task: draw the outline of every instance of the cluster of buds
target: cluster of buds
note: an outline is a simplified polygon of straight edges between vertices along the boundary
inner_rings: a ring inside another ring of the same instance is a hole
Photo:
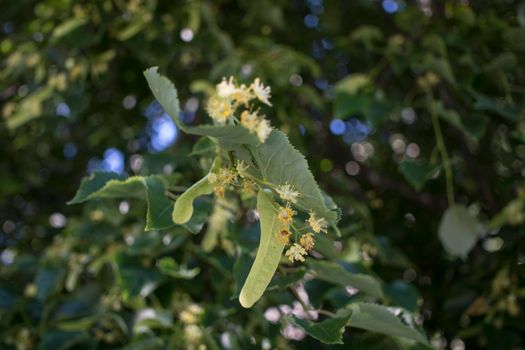
[[[206,108],[209,115],[217,124],[222,125],[238,122],[252,133],[256,135],[261,143],[264,143],[270,134],[272,129],[269,122],[265,117],[257,111],[253,111],[252,101],[257,100],[271,107],[270,99],[271,91],[270,87],[263,85],[257,77],[250,86],[244,84],[238,85],[232,76],[228,79],[224,78],[222,82],[216,85],[216,91],[209,99]],[[240,110],[240,120],[235,117],[235,113]]]
[[[248,174],[247,170],[249,166],[243,161],[239,160],[233,168],[221,168],[213,172],[208,175],[208,182],[213,185],[214,194],[219,198],[224,198],[226,190],[235,185],[242,187],[243,193],[254,194],[255,192],[255,184]]]
[[[277,211],[277,219],[281,225],[276,235],[277,241],[284,245],[290,244],[290,239],[292,235],[291,230],[293,226],[294,216],[298,213],[292,209],[292,204],[296,203],[300,193],[294,189],[293,185],[287,184],[279,186],[275,189],[280,198],[285,202],[284,206],[280,206]],[[304,262],[304,256],[314,247],[315,243],[314,235],[311,231],[318,233],[322,232],[326,233],[328,224],[324,218],[317,216],[314,211],[310,211],[309,217],[306,221],[308,229],[307,233],[302,233],[299,240],[290,245],[285,254],[291,262],[298,261]]]

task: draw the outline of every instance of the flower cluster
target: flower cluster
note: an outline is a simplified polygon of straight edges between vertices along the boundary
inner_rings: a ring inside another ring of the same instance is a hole
[[[258,100],[266,105],[270,106],[271,89],[261,83],[259,78],[256,78],[251,85],[237,84],[234,78],[230,77],[229,79],[223,78],[222,82],[216,85],[215,93],[209,99],[206,108],[209,115],[217,124],[222,125],[238,122],[251,133],[256,135],[260,142],[264,143],[270,134],[272,129],[268,120],[258,111],[254,111],[251,102],[254,100]],[[241,109],[240,120],[235,117],[235,113]]]
[[[224,167],[210,173],[207,178],[209,183],[213,185],[214,194],[219,198],[224,198],[225,192],[228,189],[233,186],[241,186],[244,193],[251,194],[255,194],[255,184],[249,175],[247,171],[249,167],[244,161],[240,160],[234,165],[236,166],[230,168]]]
[[[287,183],[274,189],[281,199],[285,202],[284,206],[279,206],[276,217],[280,225],[279,231],[276,234],[276,240],[283,245],[289,245],[292,234],[290,230],[292,228],[297,232],[299,231],[293,226],[294,216],[298,213],[292,209],[292,204],[296,204],[300,194],[292,185]],[[304,256],[314,247],[315,243],[314,234],[310,232],[302,233],[299,239],[288,248],[285,254],[291,262],[298,261],[305,262]],[[324,218],[318,217],[316,213],[311,210],[308,219],[306,220],[307,228],[315,233],[327,232],[328,223]]]

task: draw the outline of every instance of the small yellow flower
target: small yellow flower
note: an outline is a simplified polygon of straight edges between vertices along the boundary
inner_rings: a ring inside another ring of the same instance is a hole
[[[262,102],[270,106],[272,106],[272,105],[269,101],[269,100],[271,93],[271,89],[269,86],[265,86],[261,83],[259,78],[256,78],[250,87],[257,98]]]
[[[297,213],[292,209],[291,209],[289,205],[284,206],[286,207],[280,207],[277,214],[277,218],[283,227],[289,227],[293,220],[293,216]]]
[[[197,316],[190,312],[186,310],[184,310],[179,314],[179,318],[183,323],[188,324],[193,324],[197,323],[198,319]]]
[[[243,184],[242,191],[247,194],[252,195],[254,195],[256,192],[256,183],[249,179],[244,179]]]
[[[207,178],[209,183],[212,184],[218,181],[218,177],[217,174],[213,173],[209,173]]]
[[[259,124],[259,117],[255,111],[251,113],[246,110],[242,112],[240,121],[241,125],[248,129],[251,133],[255,133],[257,129],[257,125]]]
[[[249,165],[244,162],[245,161],[239,160],[236,165],[236,170],[238,175],[242,178],[246,178],[248,175],[247,170],[249,167]]]
[[[319,233],[322,232],[327,233],[327,228],[328,224],[325,219],[321,217],[317,217],[317,215],[312,211],[310,211],[310,215],[306,222],[315,233]]]
[[[283,245],[287,245],[289,243],[290,235],[291,237],[291,232],[287,229],[281,229],[283,230],[279,230],[276,234],[276,239],[279,243]]]
[[[217,95],[213,95],[208,101],[206,109],[211,118],[215,120],[218,124],[225,124],[227,120],[231,117],[234,111],[233,107],[230,101],[221,97]]]
[[[213,189],[215,195],[219,198],[224,198],[225,190],[224,186],[215,186]]]
[[[261,119],[257,125],[256,129],[256,133],[258,138],[261,143],[264,143],[269,136],[272,130],[272,129],[268,120],[264,119]]]
[[[202,344],[203,340],[202,341],[203,334],[201,329],[199,326],[192,324],[184,326],[184,337],[188,346],[187,348],[192,349],[193,349],[200,344]]]
[[[290,262],[299,261],[304,262],[305,260],[303,256],[307,254],[306,250],[300,245],[296,243],[295,243],[286,251],[285,255],[289,258]]]
[[[233,77],[231,75],[227,81],[226,78],[223,78],[222,82],[216,85],[216,91],[218,96],[222,98],[229,98],[236,92],[237,88]]]
[[[236,176],[237,176],[236,172],[231,170],[227,168],[221,168],[217,176],[220,183],[227,185],[227,184],[231,184],[236,180]]]
[[[244,84],[237,86],[234,78],[230,75],[229,79],[223,78],[222,82],[216,85],[216,91],[218,96],[224,99],[228,99],[233,100],[238,104],[247,105],[250,100],[254,98],[254,97],[249,88]]]
[[[314,246],[315,245],[315,241],[313,235],[314,234],[308,233],[301,235],[300,242],[301,246],[307,251],[311,250]]]
[[[238,88],[235,91],[231,96],[231,98],[237,102],[239,104],[245,105],[246,106],[250,100],[254,97],[253,95],[247,87],[243,84]]]
[[[294,190],[296,189],[291,185],[287,183],[283,185],[278,186],[276,190],[282,200],[291,202],[292,203],[296,203],[297,201],[297,197],[299,196],[299,192]]]

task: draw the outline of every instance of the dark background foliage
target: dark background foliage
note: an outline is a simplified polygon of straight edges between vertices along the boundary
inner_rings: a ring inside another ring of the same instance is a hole
[[[179,133],[154,102],[141,71],[155,65],[176,83],[182,103],[183,118],[188,124],[207,122],[203,107],[204,93],[224,76],[234,75],[246,82],[258,76],[272,88],[273,115],[268,116],[306,156],[319,184],[343,210],[337,258],[346,269],[376,275],[385,282],[388,304],[412,311],[436,348],[522,349],[525,345],[523,265],[525,261],[523,163],[525,159],[525,3],[517,1],[404,1],[400,0],[190,1],[4,1],[0,17],[0,101],[3,118],[0,123],[0,199],[0,349],[124,348],[129,349],[192,348],[179,313],[194,302],[206,310],[200,324],[203,342],[210,348],[222,347],[323,348],[315,339],[292,340],[281,324],[267,321],[263,315],[270,306],[292,304],[296,297],[285,289],[272,291],[251,310],[242,309],[235,298],[237,274],[246,264],[246,255],[257,246],[256,227],[241,219],[229,224],[212,254],[201,249],[202,236],[181,227],[144,233],[144,200],[96,200],[85,205],[67,206],[83,177],[96,170],[145,175],[161,173],[173,180],[174,196],[203,175],[206,164],[190,154],[196,138]],[[455,202],[466,206],[484,227],[463,259],[442,247],[437,228],[453,194]],[[344,289],[314,280],[303,283],[312,304],[335,310],[364,297],[345,294]],[[401,340],[350,329],[344,333],[345,348],[416,348]],[[209,212],[209,202],[203,201],[203,212]],[[449,158],[444,157],[440,134]],[[200,273],[190,280],[193,267]],[[436,134],[436,119],[442,132]]]

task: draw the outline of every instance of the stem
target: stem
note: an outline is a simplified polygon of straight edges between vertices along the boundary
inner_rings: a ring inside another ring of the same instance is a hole
[[[447,197],[449,206],[453,205],[455,201],[454,197],[453,180],[453,176],[450,158],[449,157],[444,140],[438,117],[435,112],[433,105],[431,104],[430,112],[435,136],[437,145],[442,158],[445,172],[446,181]],[[432,104],[434,101],[433,94],[429,89],[427,92]]]

